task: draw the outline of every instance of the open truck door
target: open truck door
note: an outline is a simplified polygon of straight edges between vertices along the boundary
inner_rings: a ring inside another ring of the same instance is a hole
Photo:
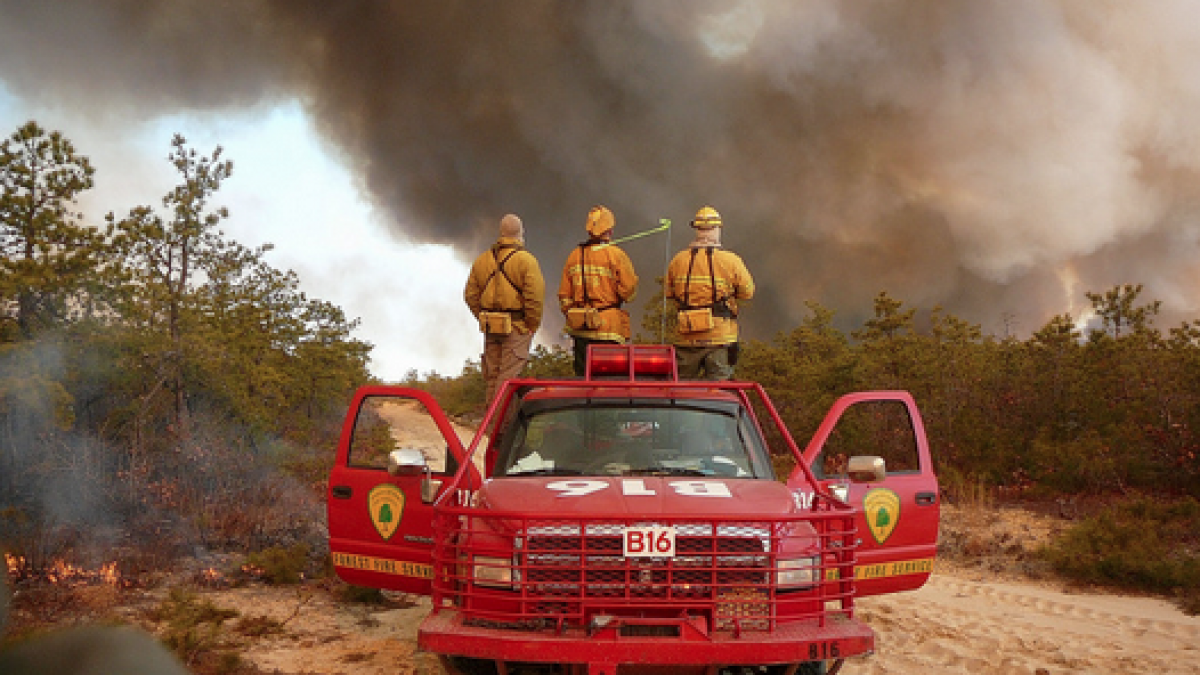
[[[855,569],[857,595],[862,596],[916,589],[923,585],[931,574],[936,553],[940,509],[938,485],[920,413],[910,393],[899,391],[854,393],[842,397],[835,403],[803,453],[803,459],[819,482],[837,497],[860,509],[857,525],[859,543]],[[794,474],[788,484],[801,480]]]
[[[330,475],[327,499],[328,525],[333,563],[338,576],[349,584],[429,595],[432,583],[433,503],[446,489],[465,456],[463,445],[444,412],[429,393],[404,387],[374,386],[358,389],[351,403]]]

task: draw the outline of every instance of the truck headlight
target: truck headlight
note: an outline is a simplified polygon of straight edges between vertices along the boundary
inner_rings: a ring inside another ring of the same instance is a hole
[[[776,579],[776,587],[783,588],[811,587],[816,584],[819,571],[818,560],[815,556],[793,559],[781,559],[777,560]]]
[[[473,577],[476,584],[495,587],[512,588],[514,579],[512,561],[506,558],[483,556],[473,556]]]

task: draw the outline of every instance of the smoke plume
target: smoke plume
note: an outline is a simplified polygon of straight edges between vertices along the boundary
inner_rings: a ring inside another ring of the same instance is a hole
[[[851,320],[862,320],[879,290],[919,307],[941,306],[996,333],[1005,320],[1032,331],[1052,315],[1082,308],[1082,292],[1141,282],[1171,317],[1192,319],[1199,313],[1200,128],[1193,120],[1200,103],[1200,6],[1188,0],[911,0],[901,3],[872,0],[528,0],[519,2],[246,0],[147,3],[134,0],[78,0],[44,3],[0,2],[0,77],[25,98],[65,98],[100,115],[149,116],[178,110],[245,108],[298,97],[330,140],[351,158],[371,196],[407,238],[455,245],[469,259],[493,238],[499,216],[510,210],[523,216],[530,248],[541,259],[551,290],[568,249],[583,238],[587,208],[601,202],[616,212],[618,237],[673,218],[672,249],[685,245],[684,224],[701,205],[712,204],[725,218],[724,244],[745,258],[761,290],[745,320],[756,338],[796,325],[808,300],[818,300]],[[665,260],[660,236],[628,244],[648,293]]]

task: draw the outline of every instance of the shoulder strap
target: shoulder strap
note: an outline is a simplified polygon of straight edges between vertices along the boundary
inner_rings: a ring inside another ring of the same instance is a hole
[[[518,289],[517,285],[514,283],[504,270],[504,264],[512,257],[521,250],[519,247],[513,249],[501,260],[497,260],[497,270],[514,289]],[[494,259],[497,258],[495,249],[493,249],[493,255]]]
[[[517,287],[504,271],[503,266],[512,256],[521,249],[518,247],[509,252],[502,260],[498,259],[497,253],[495,248],[491,249],[493,259],[496,263],[496,269],[492,270],[482,287],[480,292],[482,298],[482,295],[498,272],[502,275],[515,290]],[[503,308],[495,308],[487,307],[488,311],[497,311]]]
[[[717,295],[717,278],[714,266],[713,265],[713,247],[709,246],[707,250],[708,265],[709,269],[710,283],[712,291],[712,306],[715,310],[718,302]]]
[[[692,305],[688,302],[689,296],[690,281],[692,274],[693,268],[697,251],[697,248],[693,247],[690,251],[691,255],[685,280],[685,285],[682,298],[682,309],[690,309]]]

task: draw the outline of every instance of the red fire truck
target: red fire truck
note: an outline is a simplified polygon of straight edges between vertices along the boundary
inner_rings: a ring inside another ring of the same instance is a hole
[[[387,386],[363,387],[352,401],[329,482],[328,517],[333,562],[339,576],[350,584],[432,595],[432,611],[419,628],[419,646],[439,655],[448,673],[550,673],[600,675],[623,673],[835,673],[845,658],[872,653],[875,634],[855,617],[856,598],[919,588],[932,571],[939,514],[938,489],[921,418],[910,394],[894,391],[855,393],[838,399],[805,449],[798,446],[762,387],[752,382],[683,381],[677,377],[672,347],[659,345],[592,345],[584,378],[510,380],[502,386],[473,439],[461,441],[435,400],[421,390]],[[420,432],[410,422],[417,411],[428,426]]]

